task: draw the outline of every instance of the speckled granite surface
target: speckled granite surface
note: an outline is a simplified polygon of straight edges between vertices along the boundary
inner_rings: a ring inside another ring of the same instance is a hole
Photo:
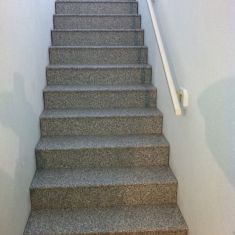
[[[120,85],[143,84],[150,84],[151,80],[151,65],[143,65],[138,65],[81,65],[77,66],[67,65],[51,65],[47,67],[47,84],[50,85],[111,85]]]
[[[101,208],[93,208],[76,210],[72,209],[62,210],[41,210],[33,211],[25,231],[25,235],[67,235],[90,234],[127,234],[170,235],[187,235],[187,227],[177,206],[173,205],[166,205],[162,206],[149,206],[127,207]]]
[[[55,46],[89,46],[87,45],[94,46],[120,46],[124,45],[129,46],[144,46],[144,30],[137,29],[135,30],[52,30],[52,45]]]
[[[71,1],[69,2],[67,1],[66,3],[59,1],[61,2],[56,2],[55,8],[56,14],[137,14],[138,6],[137,2],[85,2],[75,2]]]
[[[44,188],[60,188],[64,187],[66,188],[70,187],[89,186],[122,185],[131,185],[160,183],[164,183],[175,184],[176,180],[174,176],[169,167],[137,167],[133,168],[129,167],[121,168],[93,168],[71,169],[49,169],[51,170],[43,169],[37,171],[31,186],[31,189]]]
[[[58,14],[54,16],[54,28],[57,29],[140,29],[141,23],[141,19],[139,15],[60,15]]]
[[[36,150],[37,164],[38,168],[70,168],[93,167],[122,167],[127,166],[131,167],[138,166],[153,166],[166,165],[168,164],[169,146],[167,142],[163,136],[151,135],[143,135],[139,136],[132,135],[130,136],[88,136],[78,137],[80,136],[66,137],[42,138],[38,144]]]
[[[32,211],[25,229],[24,235],[75,235],[116,234],[135,235],[139,234],[168,235],[187,235],[187,226],[176,204],[177,200],[177,181],[169,166],[169,144],[162,134],[163,118],[161,112],[156,108],[157,94],[156,89],[151,85],[152,71],[147,59],[149,50],[144,46],[144,33],[141,29],[141,18],[138,14],[138,2],[129,0],[57,0],[52,33],[52,45],[49,49],[50,64],[46,68],[47,84],[44,90],[44,110],[40,117],[41,138],[36,147],[37,170],[30,188],[31,205]]]
[[[77,2],[85,2],[89,1],[90,2],[95,2],[93,3],[98,2],[136,2],[136,0],[55,0],[58,2],[72,2],[70,1]]]
[[[49,48],[49,59],[51,64],[147,64],[147,59],[148,51],[146,47],[142,46],[120,46],[116,47],[112,46],[104,46],[106,47],[101,46],[97,47],[97,46],[81,46],[74,47],[76,46],[57,47],[53,47]]]
[[[129,85],[123,86],[117,85],[113,86],[101,85],[90,86],[72,85],[55,85],[53,86],[49,86],[44,89],[44,103],[46,109],[63,109],[96,108],[133,108],[152,107],[156,107],[156,99],[157,93],[156,88],[150,85]]]
[[[31,201],[33,209],[52,208],[98,207],[108,207],[118,205],[155,204],[166,203],[176,203],[176,190],[177,182],[174,176],[168,167],[138,167],[134,168],[130,167],[121,168],[92,168],[70,169],[38,170],[32,183],[31,190]]]
[[[52,110],[44,111],[41,117],[41,132],[42,136],[59,136],[90,135],[119,135],[152,134],[161,134],[162,130],[162,116],[160,112],[156,109],[150,109],[145,108],[141,109],[111,109],[109,110],[105,109],[95,110],[91,109],[85,110]]]

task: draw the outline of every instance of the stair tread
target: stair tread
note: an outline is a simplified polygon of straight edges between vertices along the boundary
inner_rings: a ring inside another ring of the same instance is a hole
[[[94,168],[60,169],[47,169],[37,170],[37,171],[31,185],[31,189],[61,188],[81,187],[98,186],[130,185],[149,184],[177,184],[177,181],[174,175],[168,166],[156,166],[154,167],[130,167],[108,168]]]
[[[138,3],[136,2],[130,2],[124,1],[120,2],[120,1],[111,2],[109,1],[105,2],[99,1],[100,2],[82,1],[84,2],[70,1],[63,2],[59,1],[61,2],[56,2],[55,7],[56,5],[56,13],[63,14],[99,14],[97,13],[106,14],[129,14],[134,13],[135,15],[138,11]]]
[[[41,138],[37,146],[37,150],[61,150],[85,148],[85,149],[94,148],[113,148],[120,147],[124,148],[133,147],[141,147],[168,146],[168,143],[165,138],[161,135],[131,135],[127,136],[81,136],[65,137],[47,137]]]
[[[67,91],[91,91],[144,91],[149,90],[156,91],[156,88],[152,85],[144,84],[140,84],[142,85],[50,85],[44,88],[44,92],[48,92]]]
[[[140,29],[141,27],[141,16],[138,14],[56,14],[53,16],[54,28],[57,29]]]
[[[154,231],[163,232],[176,232],[180,235],[179,231],[183,232],[187,231],[187,226],[182,216],[180,211],[176,205],[172,204],[173,205],[141,206],[130,207],[126,206],[122,207],[102,208],[69,209],[53,210],[40,210],[32,211],[24,235],[45,235],[54,234],[61,235],[66,234],[70,235],[85,234],[98,234],[103,233],[107,234],[116,233],[127,233],[156,232]]]
[[[110,64],[101,65],[103,64],[91,65],[72,65],[74,64],[68,65],[55,65],[51,64],[46,67],[49,69],[83,69],[108,69],[112,68],[116,69],[123,68],[151,68],[151,65],[147,64],[119,64],[121,65],[116,64],[114,65],[112,64],[108,65]]]
[[[59,1],[55,1],[57,2],[64,3],[62,2],[67,3],[73,3],[71,2],[80,3],[128,3],[132,2],[131,3],[135,2],[136,3],[135,1],[118,1],[120,0],[114,1],[108,1],[110,0],[106,1],[100,0],[99,1],[95,0],[97,1],[92,0],[94,1],[88,0],[81,1],[73,0],[69,0],[63,1],[65,0],[61,0]]]
[[[140,15],[138,14],[54,14],[54,16],[65,17],[75,17],[73,16],[78,17],[140,17]]]
[[[115,1],[122,2],[136,2],[136,0],[72,0],[75,2],[87,2],[87,1],[95,3],[98,2],[117,2]],[[56,0],[56,2],[68,2],[71,0]]]
[[[160,116],[162,115],[160,111],[158,109],[154,108],[130,108],[126,109],[78,109],[72,110],[74,109],[58,110],[44,110],[42,114],[41,113],[41,118],[65,118],[84,117],[124,117],[128,116],[133,117],[148,116],[146,117],[153,116]]]
[[[147,47],[145,46],[124,46],[126,45],[120,46],[94,46],[88,45],[90,46],[52,46],[48,48],[51,49],[147,49]]]
[[[56,32],[144,32],[144,30],[142,29],[54,29],[51,31]]]
[[[103,3],[110,2],[116,2],[117,0],[89,0],[90,1],[89,2],[94,3],[105,2]],[[136,0],[119,0],[117,1],[120,2],[127,2],[132,3],[134,2],[135,4]],[[85,2],[89,1],[88,0],[72,0],[77,3],[81,2],[81,3]],[[71,1],[69,0],[57,0],[54,2],[66,2],[64,3]]]

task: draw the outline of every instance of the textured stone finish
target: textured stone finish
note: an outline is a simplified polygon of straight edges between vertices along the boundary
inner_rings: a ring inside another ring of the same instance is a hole
[[[144,46],[144,34],[143,30],[52,30],[52,45],[55,46],[110,46]]]
[[[177,182],[172,173],[168,167],[144,168],[137,168],[114,168],[92,169],[91,168],[75,169],[39,170],[35,176],[31,188],[31,201],[33,209],[54,208],[68,208],[91,207],[108,207],[118,205],[158,204],[169,203],[176,203],[176,192]]]
[[[64,2],[60,1],[61,2],[56,2],[55,6],[56,14],[137,14],[138,12],[138,3],[136,2],[88,2],[80,2],[68,1]]]
[[[132,135],[128,136],[96,136],[78,137],[80,136],[66,137],[42,138],[37,145],[36,150],[37,164],[38,168],[64,168],[101,167],[124,167],[157,166],[168,165],[169,145],[163,136],[153,135],[141,135],[139,136]]]
[[[140,16],[134,15],[55,15],[54,18],[54,28],[57,29],[111,29],[140,29],[141,24],[140,21]]]
[[[58,66],[52,65],[47,67],[47,84],[50,85],[118,85],[151,84],[151,77],[152,73],[151,66],[147,65],[96,65],[72,66],[68,65]]]
[[[92,3],[101,2],[136,2],[136,0],[56,0],[56,2],[72,2],[70,1],[77,2],[94,2]]]
[[[90,135],[117,135],[140,134],[161,134],[162,130],[162,116],[160,112],[155,109],[151,109],[147,110],[143,109],[124,109],[104,110],[69,110],[45,111],[41,116],[41,132],[42,136],[70,136],[81,135],[85,136]]]
[[[51,64],[146,64],[147,60],[148,52],[146,47],[51,47],[49,50],[49,58]]]
[[[157,98],[157,89],[151,84],[152,78],[152,69],[148,62],[148,50],[144,45],[144,32],[141,28],[141,18],[138,14],[138,3],[134,0],[55,0],[56,13],[53,17],[54,21],[54,28],[51,32],[52,40],[52,45],[49,49],[49,64],[46,70],[46,76],[47,86],[43,90],[44,110],[40,117],[40,124],[41,136],[35,151],[37,169],[30,188],[30,195],[32,211],[23,235],[93,235],[97,234],[148,235],[188,235],[188,229],[177,205],[177,181],[169,166],[169,144],[162,134],[163,118],[161,112],[156,108]]]
[[[117,86],[75,86],[63,86],[59,86],[48,86],[44,91],[44,95],[45,109],[66,109],[89,108],[135,108],[152,107],[156,107],[156,94],[157,96],[156,88],[150,85],[145,85]]]
[[[37,210],[33,211],[27,225],[24,235],[50,235],[52,234],[61,235],[70,234],[68,235],[102,234],[109,235],[107,234],[138,235],[146,234],[151,235],[187,235],[187,226],[177,206],[175,205],[166,205],[154,206],[150,206],[126,207],[100,208],[68,209],[52,210]]]

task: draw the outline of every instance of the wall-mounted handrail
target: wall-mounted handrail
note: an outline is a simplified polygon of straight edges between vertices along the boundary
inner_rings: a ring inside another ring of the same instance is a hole
[[[182,108],[180,102],[180,96],[182,92],[181,91],[177,91],[175,86],[173,78],[168,61],[168,60],[164,46],[161,35],[159,29],[157,18],[154,11],[152,0],[147,0],[148,8],[150,13],[151,19],[153,25],[154,31],[156,38],[160,54],[164,70],[168,86],[172,101],[174,107],[175,113],[177,116],[182,115]]]

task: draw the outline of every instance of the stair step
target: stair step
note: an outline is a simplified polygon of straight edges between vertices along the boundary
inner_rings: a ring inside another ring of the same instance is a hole
[[[139,15],[66,15],[62,15],[56,14],[58,15],[54,15],[54,28],[57,29],[140,29],[141,25],[141,19]]]
[[[52,30],[52,45],[55,46],[144,46],[144,30]]]
[[[72,0],[74,2],[95,2],[93,3],[102,2],[136,2],[136,0]],[[71,0],[56,0],[56,2],[70,2]]]
[[[125,46],[119,47],[99,47],[91,46],[87,47],[83,46],[84,47],[50,47],[49,52],[50,64],[81,64],[85,65],[90,64],[147,64],[148,51],[146,47],[136,46],[137,47],[132,46],[132,47],[128,46],[124,47]]]
[[[47,86],[44,90],[44,99],[45,109],[60,109],[95,108],[133,108],[152,107],[156,107],[156,101],[157,93],[156,88],[151,85],[136,85],[122,86],[118,85],[112,86],[98,85],[94,86],[66,85],[55,85],[53,86]]]
[[[124,168],[91,168],[69,169],[49,169],[37,170],[34,178],[32,182],[30,191],[31,195],[31,204],[33,209],[58,208],[104,207],[126,205],[153,204],[176,203],[177,182],[169,167],[139,167],[135,168],[131,167],[126,167]]]
[[[24,235],[49,235],[54,234],[58,235],[71,234],[75,235],[106,234],[104,235],[113,234],[120,234],[139,235],[143,234],[156,235],[187,235],[187,226],[182,216],[180,211],[176,205],[158,205],[154,206],[149,206],[122,207],[104,208],[91,208],[79,209],[47,210],[36,210],[32,212],[25,230]]]
[[[84,2],[70,1],[60,1],[55,3],[56,14],[137,14],[138,12],[138,3],[136,2],[118,2],[120,1],[112,2],[106,2],[88,1]]]
[[[133,134],[131,135],[152,134],[161,134],[162,130],[162,114],[156,109],[146,109],[148,108],[136,109],[130,108],[128,109],[108,109],[90,110],[56,110],[44,111],[41,116],[40,120],[41,124],[41,132],[42,136],[72,136],[79,135],[77,136],[100,135],[126,135]]]
[[[88,65],[78,66],[62,65],[58,66],[56,65],[52,65],[47,67],[47,84],[50,85],[120,85],[143,84],[151,84],[151,79],[152,73],[151,66],[147,65]]]
[[[153,135],[131,135],[129,136],[86,136],[78,137],[80,136],[66,137],[45,137],[40,140],[36,148],[37,167],[38,169],[45,168],[49,169],[56,168],[103,167],[123,167],[160,166],[168,164],[169,148],[169,144],[163,136]]]

